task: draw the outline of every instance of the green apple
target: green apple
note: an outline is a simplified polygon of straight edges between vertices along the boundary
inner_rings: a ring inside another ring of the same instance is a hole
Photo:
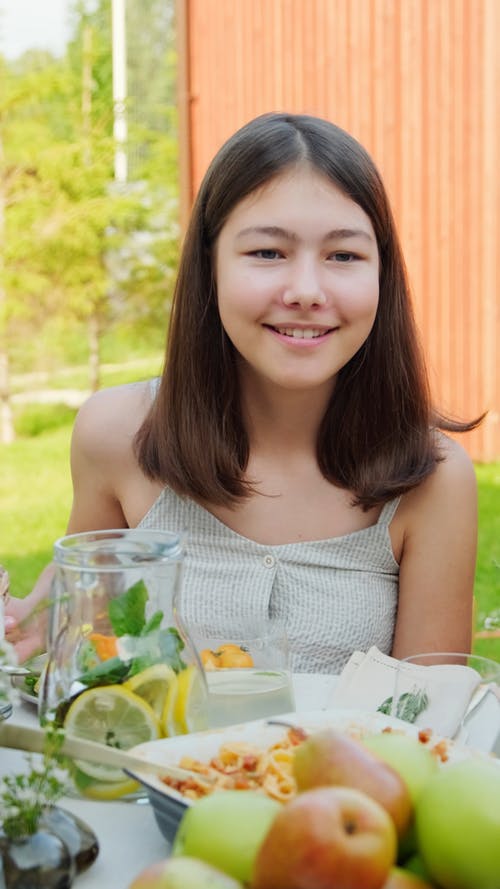
[[[390,872],[388,879],[384,884],[382,889],[433,889],[432,885],[426,881],[404,869],[395,866]]]
[[[418,848],[430,876],[443,889],[500,889],[500,766],[494,761],[477,757],[444,767],[425,787],[416,805],[416,827]]]
[[[395,770],[404,781],[409,793],[412,807],[412,820],[407,830],[400,838],[398,853],[398,861],[402,862],[411,854],[417,850],[416,838],[413,821],[413,811],[420,794],[427,783],[438,770],[438,763],[436,757],[417,738],[394,732],[384,732],[372,735],[363,738],[363,745]]]
[[[404,870],[422,878],[424,881],[430,879],[429,874],[421,857],[417,852],[405,860],[402,866]]]
[[[394,732],[384,732],[368,736],[363,739],[363,744],[398,772],[401,777],[406,783],[414,806],[428,781],[438,772],[438,763],[435,755],[415,737]]]
[[[204,860],[242,882],[250,882],[254,861],[258,849],[273,820],[282,809],[281,804],[258,792],[248,791],[227,790],[215,792],[199,800],[187,810],[182,819],[172,847],[172,855],[192,856]]]
[[[242,884],[221,871],[202,861],[187,856],[161,860],[145,868],[130,885],[128,889],[243,889]]]

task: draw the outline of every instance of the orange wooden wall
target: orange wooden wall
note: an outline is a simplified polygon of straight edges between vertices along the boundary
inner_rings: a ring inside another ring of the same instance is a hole
[[[437,403],[454,414],[471,418],[487,408],[490,413],[480,429],[460,438],[477,460],[500,459],[500,378],[497,354],[500,341],[500,49],[500,0],[178,0],[182,177],[183,206],[186,211],[214,152],[235,129],[261,112],[272,110],[307,112],[326,117],[348,130],[368,148],[383,174],[399,225],[413,288],[415,306]]]

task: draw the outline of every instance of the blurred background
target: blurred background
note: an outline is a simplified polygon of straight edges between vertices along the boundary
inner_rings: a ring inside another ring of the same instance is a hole
[[[63,533],[70,505],[69,446],[71,427],[78,406],[93,389],[159,374],[180,242],[192,201],[208,163],[225,138],[253,116],[268,110],[307,112],[327,117],[353,134],[367,147],[380,169],[391,197],[407,260],[417,316],[437,404],[452,415],[469,418],[489,412],[481,428],[461,438],[476,463],[480,494],[480,548],[476,583],[478,648],[486,654],[499,649],[500,613],[500,376],[497,359],[499,340],[500,185],[498,166],[500,134],[500,5],[494,0],[233,0],[18,0],[0,0],[0,560],[11,571],[13,592],[24,596],[51,554],[52,541]]]

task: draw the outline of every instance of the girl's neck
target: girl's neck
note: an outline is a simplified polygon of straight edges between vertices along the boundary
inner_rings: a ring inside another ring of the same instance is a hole
[[[331,395],[331,385],[320,390],[291,391],[269,387],[250,385],[244,387],[242,397],[242,406],[252,451],[267,452],[282,452],[285,447],[288,453],[295,451],[308,451],[315,454],[318,432]]]

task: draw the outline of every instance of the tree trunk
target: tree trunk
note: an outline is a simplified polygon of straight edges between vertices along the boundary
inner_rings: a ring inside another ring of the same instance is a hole
[[[9,444],[14,441],[15,435],[9,378],[9,358],[6,350],[2,349],[0,352],[0,441],[4,444]]]
[[[2,279],[4,268],[5,234],[5,185],[3,163],[3,144],[0,134],[0,442],[7,444],[13,443],[15,436],[11,399],[8,350],[7,351],[5,308],[7,298]]]
[[[88,325],[89,361],[89,383],[91,391],[94,392],[98,390],[100,386],[100,351],[99,347],[100,331],[100,326],[98,317],[95,313],[89,318]]]

